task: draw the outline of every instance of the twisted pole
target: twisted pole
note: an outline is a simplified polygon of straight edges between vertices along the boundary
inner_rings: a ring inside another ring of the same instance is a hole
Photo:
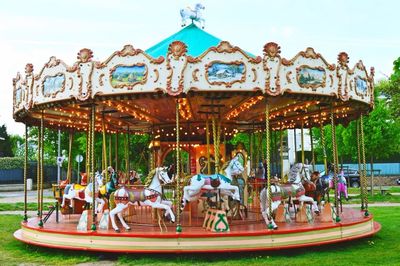
[[[340,222],[339,210],[338,197],[338,177],[337,152],[336,133],[334,118],[334,109],[332,105],[331,110],[331,112],[330,116],[331,120],[332,140],[333,159],[334,169],[334,182],[335,194],[335,198],[336,216],[336,222]]]
[[[268,229],[273,229],[273,226],[271,221],[272,215],[272,191],[271,187],[270,166],[270,139],[269,110],[269,105],[268,100],[266,97],[265,106],[265,121],[266,141],[266,155],[267,175],[267,183],[268,199],[268,203],[270,222],[268,225]]]
[[[27,222],[28,218],[27,217],[27,177],[28,159],[28,127],[25,123],[25,136],[24,155],[24,214],[23,221],[26,222]]]
[[[91,119],[90,123],[91,133],[90,131],[91,137],[90,150],[91,168],[90,170],[92,178],[92,222],[91,229],[92,231],[96,231],[96,206],[95,197],[96,199],[95,190],[96,182],[95,177],[95,173],[94,175],[95,169],[94,149],[95,135],[95,114],[96,108],[94,104],[93,104],[91,108]]]
[[[364,132],[363,115],[361,115],[360,119],[360,123],[361,143],[362,160],[363,168],[363,189],[364,195],[363,193],[364,205],[365,210],[364,214],[366,217],[369,216],[368,207],[368,201],[366,185],[366,164],[365,145]],[[373,189],[371,186],[371,191],[373,191]],[[373,178],[372,175],[371,178]]]
[[[178,201],[179,202],[181,196],[180,189],[180,169],[181,171],[180,162],[180,129],[179,116],[179,112],[180,106],[178,98],[176,101],[176,162],[177,160],[176,169],[176,183],[177,181],[176,188],[176,193]],[[177,212],[177,225],[176,230],[177,234],[182,232],[182,227],[180,223],[181,213],[181,211],[179,207],[176,208]]]
[[[364,210],[364,188],[363,173],[361,165],[361,146],[360,127],[360,118],[356,123],[357,141],[357,149],[358,167],[358,171],[360,175],[360,187],[361,205],[361,210]]]
[[[43,227],[43,221],[42,217],[43,211],[43,181],[44,177],[43,172],[43,161],[44,155],[43,157],[44,151],[43,139],[44,129],[44,119],[43,110],[41,111],[40,128],[40,141],[39,162],[40,172],[40,176],[39,195],[40,193],[39,202],[39,221],[38,225],[39,227]]]

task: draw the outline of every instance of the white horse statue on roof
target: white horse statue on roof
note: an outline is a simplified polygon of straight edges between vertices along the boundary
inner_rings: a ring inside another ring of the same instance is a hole
[[[202,4],[198,3],[195,6],[194,10],[193,10],[189,7],[180,10],[180,14],[182,19],[182,27],[186,26],[186,20],[189,19],[193,22],[194,21],[199,22],[199,23],[204,30],[205,19],[202,16],[201,10],[204,10],[205,8]]]

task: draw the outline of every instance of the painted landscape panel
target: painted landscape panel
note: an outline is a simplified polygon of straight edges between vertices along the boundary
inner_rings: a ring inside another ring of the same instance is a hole
[[[298,82],[301,87],[317,87],[321,86],[324,87],[325,85],[326,75],[325,70],[306,66],[300,66],[297,72],[297,78]]]
[[[18,87],[15,92],[15,104],[18,105],[21,103],[22,99],[22,88],[20,87]]]
[[[367,84],[366,80],[358,76],[357,76],[355,80],[356,80],[356,86],[357,92],[364,94],[366,93],[367,89]]]
[[[46,96],[48,96],[55,93],[64,88],[65,81],[65,77],[62,73],[61,75],[46,77],[43,83],[43,94]]]
[[[145,65],[134,65],[130,66],[117,66],[111,75],[111,84],[113,87],[117,87],[132,86],[145,80],[146,79],[146,75],[147,69]]]
[[[229,63],[213,62],[208,68],[208,80],[210,84],[221,83],[231,83],[238,82],[244,79],[245,69],[244,64],[242,63],[237,64],[233,63]]]

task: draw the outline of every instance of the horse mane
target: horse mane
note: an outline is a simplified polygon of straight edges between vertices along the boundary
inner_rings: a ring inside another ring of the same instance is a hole
[[[151,170],[148,174],[144,181],[145,186],[149,186],[156,172],[157,168],[155,168]]]

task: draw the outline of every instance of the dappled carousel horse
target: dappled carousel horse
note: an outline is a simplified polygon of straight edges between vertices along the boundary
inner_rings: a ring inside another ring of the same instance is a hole
[[[222,195],[232,196],[233,200],[240,202],[240,195],[238,186],[232,185],[232,176],[240,174],[244,172],[244,168],[240,162],[238,156],[235,156],[229,163],[225,170],[225,175],[220,174],[208,175],[198,174],[191,177],[190,181],[190,185],[184,187],[181,208],[183,210],[187,202],[190,202],[196,200],[200,197],[202,190],[212,190],[219,189]]]
[[[307,169],[309,168],[301,163],[297,163],[290,169],[289,178],[289,184],[281,184],[283,185],[273,184],[271,186],[272,197],[271,207],[273,212],[283,200],[287,200],[290,196],[294,200],[298,200],[301,204],[305,202],[312,203],[312,211],[318,212],[318,208],[316,203],[313,198],[309,197],[305,195],[305,190],[302,184],[302,178],[301,174],[304,173],[306,176],[308,172]],[[274,221],[273,217],[270,217],[269,212],[268,195],[268,191],[267,187],[261,191],[260,195],[261,211],[264,218],[267,224],[271,223],[274,229],[279,228]]]
[[[61,207],[64,207],[66,198],[70,200],[70,207],[72,207],[72,199],[76,199],[84,201],[89,204],[93,203],[93,196],[95,197],[95,201],[96,205],[94,207],[97,213],[102,213],[105,202],[103,199],[99,198],[99,188],[103,185],[102,176],[98,171],[95,175],[95,195],[93,195],[93,182],[91,182],[85,187],[78,184],[70,184],[66,185],[63,196]]]
[[[150,184],[141,189],[129,189],[124,186],[112,193],[110,197],[110,206],[116,205],[114,209],[113,207],[110,212],[110,217],[113,229],[119,233],[119,229],[115,221],[115,215],[117,215],[121,223],[126,230],[130,230],[130,228],[123,219],[122,212],[124,210],[131,204],[138,202],[142,206],[150,206],[156,209],[164,209],[166,212],[165,216],[170,215],[171,222],[175,222],[175,216],[171,208],[172,202],[167,200],[163,200],[162,193],[162,184],[168,184],[172,182],[172,179],[168,176],[167,169],[162,167],[158,167],[149,173],[148,180],[150,180]]]

